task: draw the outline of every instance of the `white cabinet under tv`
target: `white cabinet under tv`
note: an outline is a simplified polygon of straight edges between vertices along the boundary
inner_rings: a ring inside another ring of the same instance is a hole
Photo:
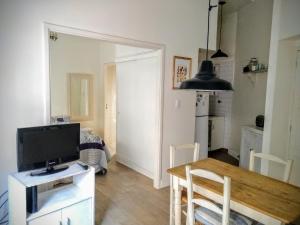
[[[68,169],[58,173],[44,176],[30,176],[31,171],[21,172],[10,175],[8,179],[9,185],[9,224],[12,225],[94,225],[94,202],[95,178],[94,169],[90,166],[87,170],[76,163],[72,163]],[[52,188],[49,190],[43,191],[37,194],[37,211],[33,213],[27,212],[26,188],[44,185],[48,183],[55,182],[64,179],[68,179],[68,184],[58,187]]]

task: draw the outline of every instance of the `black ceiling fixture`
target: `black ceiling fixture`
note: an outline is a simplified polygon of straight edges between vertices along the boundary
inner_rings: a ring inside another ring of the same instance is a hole
[[[220,7],[221,5],[220,18],[220,24],[219,39],[219,46],[217,52],[212,55],[211,58],[221,58],[228,57],[228,55],[221,50],[221,46],[222,34],[222,13],[223,5],[227,3],[226,2],[222,0],[220,0],[219,3]]]
[[[200,68],[197,74],[196,74],[194,78],[182,82],[179,89],[191,89],[207,91],[216,91],[233,90],[230,82],[217,78],[215,73],[214,72],[213,65],[212,61],[208,60],[208,50],[209,36],[210,14],[211,10],[215,7],[217,7],[217,5],[211,5],[211,0],[209,0],[208,15],[208,23],[207,38],[206,59],[207,60],[203,60]]]

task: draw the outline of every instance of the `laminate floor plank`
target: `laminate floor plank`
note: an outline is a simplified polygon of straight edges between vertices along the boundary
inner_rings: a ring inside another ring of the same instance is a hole
[[[160,190],[153,188],[153,181],[150,179],[121,164],[120,164],[113,160],[110,164],[107,175],[101,176],[96,175],[96,183],[95,214],[96,225],[167,225],[169,222],[169,188],[165,188]]]

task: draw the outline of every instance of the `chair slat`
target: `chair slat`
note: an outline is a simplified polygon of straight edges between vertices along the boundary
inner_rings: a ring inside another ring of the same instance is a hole
[[[288,182],[290,175],[292,164],[292,160],[286,160],[286,161],[276,156],[270,154],[262,153],[256,153],[255,150],[251,150],[250,154],[249,169],[250,171],[254,171],[255,159],[256,158],[258,158],[271,161],[284,165],[285,167],[284,175],[282,180],[285,182]]]

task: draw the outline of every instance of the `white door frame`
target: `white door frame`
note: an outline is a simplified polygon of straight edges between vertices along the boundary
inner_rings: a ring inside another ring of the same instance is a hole
[[[44,110],[44,122],[49,124],[50,120],[51,105],[50,96],[50,83],[49,42],[49,31],[50,31],[89,38],[97,39],[102,41],[106,41],[118,44],[128,45],[134,47],[147,48],[160,51],[161,67],[161,71],[159,81],[157,97],[158,101],[159,114],[157,124],[157,135],[158,133],[157,151],[155,151],[154,180],[153,186],[156,188],[161,188],[162,166],[162,145],[163,123],[163,103],[164,84],[165,62],[165,45],[161,44],[154,43],[136,40],[115,36],[108,35],[82,29],[78,28],[64,26],[48,23],[44,23],[44,69],[45,67],[44,76],[45,93]]]

